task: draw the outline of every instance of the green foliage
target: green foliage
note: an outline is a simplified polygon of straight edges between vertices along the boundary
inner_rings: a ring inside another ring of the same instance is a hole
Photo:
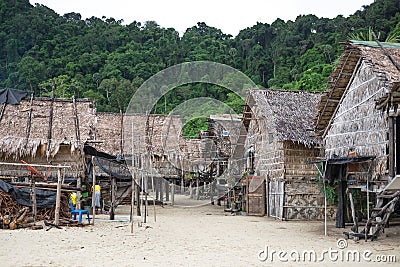
[[[328,181],[325,181],[325,187],[324,185],[324,181],[323,181],[321,176],[319,175],[317,175],[317,183],[320,189],[320,191],[323,195],[325,193],[327,201],[333,205],[337,200],[338,196],[336,194],[335,190],[335,186],[336,184],[331,185],[326,182]],[[318,166],[319,172],[323,173],[323,166],[321,162]]]
[[[235,37],[224,33],[220,30],[200,22],[188,29],[181,37],[174,28],[163,28],[154,21],[149,21],[144,23],[134,22],[128,25],[123,25],[121,19],[92,17],[83,20],[80,14],[72,12],[61,16],[41,4],[30,5],[28,0],[14,1],[0,0],[0,87],[11,87],[30,91],[30,84],[37,95],[50,96],[54,84],[56,97],[88,97],[96,100],[98,110],[116,112],[127,107],[131,97],[144,81],[161,70],[179,63],[196,60],[209,60],[229,65],[243,72],[261,87],[281,88],[291,90],[319,91],[325,89],[335,61],[342,53],[342,43],[350,37],[370,39],[372,29],[376,29],[382,40],[398,42],[400,38],[400,0],[377,0],[369,6],[365,6],[347,18],[341,16],[331,19],[317,17],[313,15],[300,15],[294,21],[278,19],[271,24],[259,23],[243,30]],[[178,105],[192,98],[199,97],[208,97],[217,99],[229,105],[236,113],[241,113],[243,100],[225,88],[208,84],[188,84],[173,90],[157,103],[154,112],[168,113]],[[248,89],[248,85],[242,85],[235,75],[228,75],[224,80],[229,86]]]
[[[208,123],[206,122],[207,118],[196,118],[186,122],[186,123],[183,128],[183,136],[187,138],[199,138],[199,131],[208,129]]]

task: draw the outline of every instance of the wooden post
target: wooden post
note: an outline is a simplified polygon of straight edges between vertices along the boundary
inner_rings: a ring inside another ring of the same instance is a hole
[[[32,113],[34,93],[32,92],[31,94],[29,110],[28,111],[28,117],[27,121],[26,134],[24,148],[26,148],[28,143],[30,134],[31,126]],[[32,87],[31,88],[32,90]]]
[[[193,186],[192,185],[193,181],[194,180],[190,179],[189,188],[189,198],[193,198]]]
[[[160,177],[159,179],[160,187],[160,200],[163,206],[164,201],[163,203],[164,195],[164,188],[165,186],[164,182],[164,178]]]
[[[181,178],[181,194],[183,195],[185,192],[185,181],[184,176],[185,176],[184,172],[184,168],[183,163],[182,161],[182,165]]]
[[[57,184],[56,202],[55,213],[55,225],[59,225],[60,213],[61,195],[61,191],[62,173],[61,168],[58,168],[57,173],[57,179],[58,177]]]
[[[154,181],[153,170],[152,165],[154,158],[152,155],[150,158],[150,170],[152,185],[152,190],[154,194]],[[156,222],[156,197],[153,197],[153,208],[154,218],[154,222]]]
[[[81,203],[81,192],[79,189],[76,194],[76,201],[77,209],[81,209],[82,208]],[[77,188],[81,189],[81,178],[80,175],[77,179]]]
[[[114,220],[115,213],[115,209],[116,193],[116,179],[115,177],[111,177],[111,199],[110,216],[110,220]]]
[[[210,183],[210,197],[211,205],[214,205],[214,196],[215,184],[215,180],[211,182]]]
[[[52,93],[50,106],[49,123],[48,134],[47,138],[48,139],[47,148],[47,155],[51,154],[50,153],[51,148],[52,134],[53,115],[53,107],[55,99],[54,90],[55,92],[55,87],[54,82],[52,88]]]
[[[33,176],[31,179],[31,191],[30,193],[32,206],[32,210],[34,221],[35,222],[36,222],[37,210],[36,194],[35,179]]]
[[[144,199],[145,197],[144,206],[144,223],[148,222],[147,221],[148,211],[148,204],[147,191],[147,187],[148,177],[147,172],[145,176],[144,174],[144,169],[142,172],[143,187]]]
[[[92,155],[92,217],[93,225],[94,225],[95,220],[96,206],[95,208],[96,199],[95,188],[96,182],[95,167],[94,162],[94,158]]]
[[[135,193],[135,180],[134,171],[132,171],[131,189],[131,208],[130,215],[131,229],[131,233],[133,233],[133,226],[134,222],[133,221],[134,211]],[[133,163],[132,164],[133,166]]]
[[[200,187],[199,183],[199,179],[197,176],[196,181],[196,200],[199,200],[199,193],[200,189],[199,191]]]
[[[155,199],[158,200],[159,200],[160,186],[158,176],[155,181]]]
[[[336,219],[336,228],[345,228],[345,224],[347,216],[346,217],[347,211],[346,195],[347,181],[340,180],[342,181],[339,181],[338,203],[338,207]]]
[[[351,212],[352,217],[354,226],[353,224],[352,230],[353,232],[358,233],[358,223],[356,215],[355,207],[354,206],[353,197],[351,192],[347,187],[346,193],[348,194],[350,202]]]
[[[390,113],[393,111],[389,111],[388,123],[389,131],[389,157],[388,161],[389,169],[389,178],[393,178],[395,175],[395,155],[394,150],[395,152],[394,133],[394,119],[393,114]]]
[[[172,178],[171,191],[171,205],[174,206],[175,194],[175,178]]]
[[[168,203],[169,199],[169,190],[170,192],[169,184],[168,180],[164,179],[163,180],[163,181],[165,185],[166,200]]]
[[[135,183],[136,188],[135,192],[136,194],[135,198],[136,196],[136,205],[137,209],[136,214],[137,216],[141,216],[140,199],[140,187],[139,183]]]

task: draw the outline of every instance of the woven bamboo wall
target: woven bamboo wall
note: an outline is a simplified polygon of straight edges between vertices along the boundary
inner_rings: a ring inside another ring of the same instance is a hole
[[[285,220],[324,220],[324,196],[320,188],[317,183],[310,181],[293,181],[285,184],[284,208],[283,212]],[[328,220],[335,220],[336,210],[335,206],[329,204],[327,208],[327,216]]]
[[[364,61],[361,65],[339,107],[325,138],[325,153],[328,158],[332,157],[334,154],[340,156],[347,156],[350,150],[354,148],[357,155],[373,155],[377,157],[373,169],[377,169],[379,165],[382,170],[386,170],[386,161],[387,161],[386,148],[388,144],[387,135],[387,131],[388,127],[385,113],[375,109],[375,100],[383,96],[388,85],[374,73],[370,65]]]
[[[255,153],[255,158],[254,162],[255,170],[257,174],[266,176],[268,175],[269,179],[284,179],[284,158],[283,143],[277,140],[277,139],[267,125],[265,121],[261,120],[252,120],[249,125],[248,136],[246,141],[246,145],[247,149],[250,145],[254,145]]]
[[[304,144],[294,143],[290,141],[284,141],[284,153],[285,175],[285,180],[289,181],[292,180],[313,180],[318,174],[318,172],[314,165],[305,163],[313,160],[320,155],[320,149],[314,148],[313,147],[309,148],[303,145]]]

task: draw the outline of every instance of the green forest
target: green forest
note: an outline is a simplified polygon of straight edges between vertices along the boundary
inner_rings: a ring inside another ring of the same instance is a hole
[[[181,37],[174,28],[165,28],[153,21],[148,21],[144,23],[134,22],[128,25],[118,18],[94,17],[83,19],[79,13],[71,13],[60,15],[45,6],[37,4],[33,6],[26,0],[0,0],[0,88],[8,87],[34,92],[36,96],[50,96],[54,85],[56,97],[70,98],[74,95],[79,98],[90,98],[96,101],[97,111],[117,112],[126,108],[133,93],[144,81],[159,71],[176,64],[189,61],[207,60],[225,64],[240,70],[252,79],[259,87],[314,91],[324,90],[330,75],[343,49],[343,43],[352,38],[365,39],[370,38],[369,32],[374,30],[382,41],[398,42],[400,30],[400,0],[377,0],[369,6],[363,6],[356,12],[348,17],[338,16],[332,19],[315,17],[315,15],[300,15],[293,21],[275,20],[272,24],[258,23],[240,31],[237,36],[232,36],[202,22],[187,29]],[[174,89],[157,107],[154,112],[161,113],[169,112],[175,106],[190,98],[205,96],[216,98],[230,105],[236,110],[240,109],[242,101],[235,95],[215,86],[200,84],[190,84]]]

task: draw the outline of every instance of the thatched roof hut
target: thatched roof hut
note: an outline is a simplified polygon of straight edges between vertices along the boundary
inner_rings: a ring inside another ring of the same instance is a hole
[[[262,176],[266,179],[268,208],[266,212],[268,216],[291,220],[318,219],[322,218],[323,197],[319,193],[319,188],[315,180],[317,172],[313,166],[305,164],[319,155],[320,151],[318,147],[320,142],[313,131],[314,127],[313,121],[316,111],[316,106],[322,94],[300,91],[269,90],[253,89],[248,92],[243,118],[243,123],[248,129],[246,144],[247,169],[248,173]]]
[[[95,110],[91,101],[84,99],[71,100],[63,99],[39,98],[34,98],[30,100],[23,100],[17,105],[5,105],[0,122],[0,155],[1,161],[13,162],[23,160],[29,163],[48,163],[55,164],[70,165],[72,168],[66,170],[65,176],[75,177],[84,175],[83,144],[94,137],[94,125]],[[24,168],[13,168],[2,166],[1,171],[3,176],[11,175],[13,176],[26,175],[26,171],[21,172]]]
[[[312,146],[319,143],[313,131],[314,127],[313,119],[316,112],[316,106],[321,94],[302,91],[267,90],[253,89],[249,91],[248,97],[249,107],[254,106],[253,110],[256,110],[258,115],[257,118],[262,117],[268,120],[268,128],[273,135],[280,141],[291,141],[295,143],[300,143],[306,146]]]
[[[379,80],[381,87],[378,88],[380,92],[370,98],[372,104],[380,96],[388,92],[397,90],[400,80],[400,73],[389,57],[385,55],[384,51],[378,46],[376,42],[358,41],[352,41],[345,44],[345,50],[340,58],[339,63],[330,78],[330,85],[324,93],[318,106],[318,113],[316,117],[316,131],[320,136],[325,136],[327,131],[331,126],[332,121],[335,115],[342,104],[344,96],[351,92],[350,87],[352,84],[357,83],[357,76],[362,75],[368,78],[362,88],[364,90],[372,90],[367,86],[375,80]],[[395,44],[384,44],[385,48],[393,57],[398,62],[400,62],[400,46]],[[364,73],[368,70],[368,73]]]
[[[400,100],[397,96],[400,82],[400,71],[396,66],[396,62],[400,64],[400,45],[383,43],[384,49],[380,48],[376,42],[351,41],[345,44],[345,49],[335,70],[330,79],[330,84],[323,96],[318,106],[318,113],[315,119],[316,123],[316,131],[324,140],[326,157],[339,156],[348,156],[350,150],[358,155],[371,155],[377,157],[375,164],[377,170],[373,175],[384,179],[385,174],[389,167],[387,163],[395,165],[394,158],[388,160],[389,155],[388,151],[395,140],[389,141],[388,136],[393,136],[389,129],[395,127],[392,122],[397,120],[397,108]],[[390,177],[394,175],[394,167],[392,168]],[[398,164],[400,172],[400,164]]]
[[[400,81],[400,45],[395,44],[359,41],[351,41],[345,44],[345,49],[335,70],[330,79],[330,85],[324,93],[318,106],[319,111],[315,119],[316,123],[316,132],[324,139],[325,155],[328,160],[327,177],[338,183],[339,200],[336,227],[344,227],[346,219],[346,193],[347,188],[361,191],[359,195],[368,198],[370,192],[382,193],[390,180],[395,181],[397,176],[400,172],[400,156],[398,146],[399,142],[400,122],[398,108],[400,101],[399,85]],[[355,208],[359,214],[366,214],[361,204]],[[336,161],[330,165],[330,161]],[[359,199],[357,203],[363,203]],[[375,201],[379,204],[384,202]]]

